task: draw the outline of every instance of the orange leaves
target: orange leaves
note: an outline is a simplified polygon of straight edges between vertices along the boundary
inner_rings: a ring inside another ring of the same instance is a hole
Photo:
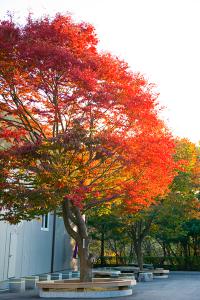
[[[127,193],[126,198],[127,208],[131,210],[140,209],[144,206],[148,206],[159,196],[163,196],[168,190],[168,188],[176,173],[175,172],[176,164],[173,159],[174,147],[174,143],[172,138],[169,133],[163,131],[162,127],[150,128],[149,132],[127,139],[126,143],[127,143],[126,147],[125,158],[127,165],[125,168],[127,175],[130,180],[125,181],[124,187]]]
[[[8,142],[12,142],[16,141],[18,142],[26,135],[26,131],[24,129],[20,129],[16,130],[13,128],[12,129],[6,128],[1,128],[0,131],[0,139],[2,139]]]
[[[1,87],[4,97],[0,102],[7,107],[2,110],[9,110],[12,117],[17,112],[22,118],[22,125],[28,132],[33,131],[38,135],[49,136],[47,137],[63,134],[67,126],[73,126],[74,119],[78,119],[87,129],[91,127],[91,118],[93,118],[94,129],[103,132],[108,129],[117,132],[128,131],[132,134],[140,132],[156,123],[155,101],[151,90],[144,78],[138,74],[134,75],[130,72],[126,63],[108,54],[98,54],[97,49],[97,40],[93,28],[90,24],[82,23],[78,24],[73,22],[70,16],[58,15],[51,19],[47,17],[39,20],[34,20],[29,16],[27,23],[24,27],[18,27],[8,22],[2,24],[2,41],[1,49],[7,56],[0,58],[0,63],[4,64],[1,81],[5,83]],[[18,41],[11,33],[12,43],[16,49],[14,58],[12,49],[7,47],[5,33],[8,25],[18,32]]]
[[[149,205],[157,195],[162,195],[166,190],[174,175],[174,165],[172,157],[174,150],[173,140],[158,116],[157,95],[154,91],[152,85],[148,83],[142,75],[132,73],[126,63],[109,54],[97,53],[97,39],[93,27],[88,23],[74,23],[70,16],[63,16],[59,14],[52,18],[47,17],[35,20],[29,16],[26,24],[20,27],[9,22],[2,22],[0,28],[0,64],[2,70],[0,76],[1,87],[0,108],[0,121],[3,126],[0,137],[9,140],[11,148],[6,152],[7,158],[11,153],[13,160],[13,164],[7,166],[11,170],[16,168],[25,170],[23,180],[27,181],[31,180],[31,191],[24,187],[30,198],[27,202],[38,209],[39,201],[33,194],[41,196],[43,189],[45,195],[45,208],[49,203],[50,208],[61,204],[64,195],[80,208],[85,208],[107,203],[118,200],[125,203],[131,210],[137,205]],[[15,174],[16,178],[15,187],[19,187],[19,196],[23,182],[19,180],[21,174]]]

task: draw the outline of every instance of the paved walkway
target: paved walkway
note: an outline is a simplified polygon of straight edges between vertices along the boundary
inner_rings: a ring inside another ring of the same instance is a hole
[[[200,272],[171,272],[168,279],[156,279],[152,282],[139,283],[134,287],[132,296],[125,297],[121,298],[112,298],[118,300],[175,300],[200,300]],[[27,300],[38,300],[40,299],[35,292],[26,292],[21,294],[11,293],[0,293],[0,300],[20,300],[18,299]],[[49,298],[42,298],[47,300]],[[55,297],[54,300],[58,300]]]

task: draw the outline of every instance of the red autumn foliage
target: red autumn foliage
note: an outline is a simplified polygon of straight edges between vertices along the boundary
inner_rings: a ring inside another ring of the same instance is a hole
[[[173,178],[176,165],[173,160],[174,146],[173,139],[158,115],[157,94],[153,92],[153,87],[139,74],[133,74],[126,63],[108,53],[99,53],[97,49],[97,38],[93,27],[86,23],[74,23],[70,16],[57,15],[52,19],[48,17],[35,20],[29,16],[24,26],[15,25],[11,20],[0,22],[0,136],[2,143],[0,154],[0,207],[4,210],[0,217],[14,224],[22,219],[31,219],[45,212],[62,208],[63,219],[68,232],[78,243],[82,281],[91,279],[91,263],[88,248],[89,240],[85,223],[81,214],[96,206],[113,202],[123,205],[130,211],[137,210],[152,203],[157,196],[164,194]],[[73,223],[78,228],[74,231]]]
[[[149,205],[157,196],[165,193],[174,175],[174,165],[172,157],[174,147],[172,137],[158,117],[157,97],[152,88],[141,75],[130,72],[126,63],[109,54],[99,53],[97,49],[97,39],[93,27],[86,23],[74,23],[70,16],[57,15],[52,19],[47,17],[39,20],[34,20],[29,16],[25,27],[19,27],[11,21],[2,21],[0,25],[0,62],[1,70],[0,77],[1,83],[0,114],[1,126],[0,137],[12,144],[11,150],[6,150],[11,156],[11,151],[22,152],[28,147],[30,154],[34,144],[64,135],[66,131],[78,124],[92,136],[98,136],[104,142],[105,155],[117,153],[123,169],[121,180],[116,176],[118,192],[113,188],[102,195],[101,189],[103,180],[89,191],[86,183],[76,184],[68,193],[68,197],[77,206],[84,207],[84,200],[89,193],[95,198],[99,199],[103,197],[108,199],[112,198],[112,193],[123,198],[131,210],[144,205]],[[86,176],[99,176],[97,168],[96,175],[94,170],[85,172]],[[54,187],[63,188],[64,184],[60,179]]]

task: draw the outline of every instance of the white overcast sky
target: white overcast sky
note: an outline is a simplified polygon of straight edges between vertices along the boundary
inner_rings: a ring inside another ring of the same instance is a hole
[[[200,141],[200,122],[199,118],[200,112],[200,0],[5,0],[0,0],[0,18],[4,17],[7,11],[14,12],[20,23],[29,11],[33,12],[35,16],[40,16],[46,14],[52,15],[57,12],[71,12],[76,20],[81,20],[91,23],[95,26],[98,37],[100,41],[100,47],[105,50],[111,52],[128,62],[132,70],[141,72],[151,82],[156,83],[158,92],[160,93],[160,103],[166,107],[165,112],[165,117],[168,121],[168,125],[173,132],[175,136],[186,137],[195,142]]]

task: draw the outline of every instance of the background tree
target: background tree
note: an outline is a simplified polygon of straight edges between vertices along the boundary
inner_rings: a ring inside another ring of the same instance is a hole
[[[152,203],[150,207],[144,208],[137,213],[130,214],[124,220],[127,230],[129,236],[133,242],[134,249],[139,267],[143,269],[143,263],[144,241],[153,231],[159,239],[163,249],[164,256],[170,253],[174,255],[173,249],[170,247],[170,243],[180,243],[184,250],[185,258],[188,254],[188,245],[190,238],[189,239],[190,233],[193,239],[193,248],[196,253],[198,241],[197,235],[198,229],[198,220],[192,218],[199,218],[199,202],[197,198],[199,187],[199,149],[187,139],[176,140],[176,151],[174,157],[175,161],[179,164],[179,170],[173,181],[167,194],[163,197],[157,200],[157,203]]]
[[[185,262],[187,265],[187,257],[190,253],[190,244],[191,236],[193,239],[192,243],[193,245],[193,254],[197,252],[198,241],[197,236],[199,220],[199,201],[198,197],[199,185],[199,168],[200,164],[199,157],[199,149],[196,145],[185,139],[177,140],[176,145],[176,152],[175,159],[184,160],[184,168],[180,170],[174,179],[171,186],[170,192],[160,206],[159,213],[155,221],[153,233],[162,246],[164,257],[169,256],[175,256],[178,260],[178,256],[185,256]]]
[[[110,214],[106,213],[101,215],[95,214],[95,216],[89,216],[87,222],[89,230],[89,234],[92,239],[91,248],[95,249],[95,252],[98,257],[98,262],[102,267],[108,263],[106,256],[110,258],[109,262],[115,264],[121,264],[126,263],[126,258],[127,252],[130,247],[126,227],[123,222],[122,218],[116,215],[112,214],[113,210]],[[98,240],[98,243],[93,242]]]

